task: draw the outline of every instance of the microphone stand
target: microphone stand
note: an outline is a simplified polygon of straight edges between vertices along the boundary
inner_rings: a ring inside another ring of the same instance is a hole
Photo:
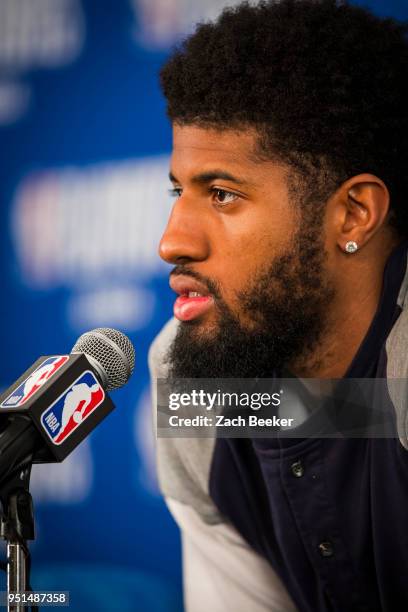
[[[24,612],[28,609],[23,602],[10,602],[10,593],[24,593],[32,589],[29,584],[30,562],[30,556],[26,540],[34,540],[34,519],[32,498],[29,489],[29,484],[31,472],[31,462],[11,474],[6,481],[0,484],[0,500],[2,504],[2,515],[0,521],[0,537],[7,542],[7,612]],[[32,605],[32,610],[38,607]]]

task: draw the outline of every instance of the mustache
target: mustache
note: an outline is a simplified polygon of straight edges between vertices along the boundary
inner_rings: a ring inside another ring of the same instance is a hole
[[[203,284],[213,296],[216,299],[222,301],[220,287],[218,282],[208,278],[199,273],[185,265],[178,265],[170,272],[170,276],[177,276],[179,275],[188,276],[197,280]]]

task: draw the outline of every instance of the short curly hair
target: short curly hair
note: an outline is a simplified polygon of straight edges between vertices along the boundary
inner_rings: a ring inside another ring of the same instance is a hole
[[[359,173],[371,172],[386,183],[391,195],[392,223],[402,236],[408,236],[408,179],[406,170],[408,146],[408,60],[407,23],[376,17],[366,9],[333,0],[282,0],[261,2],[255,6],[245,2],[234,8],[225,9],[215,23],[200,23],[195,32],[176,49],[161,70],[161,83],[171,121],[177,124],[197,124],[220,129],[251,127],[258,131],[260,148],[266,158],[277,158],[293,167],[312,189],[323,185],[326,199],[342,182]]]

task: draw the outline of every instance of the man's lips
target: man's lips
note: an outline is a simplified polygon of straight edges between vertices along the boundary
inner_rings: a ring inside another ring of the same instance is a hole
[[[170,287],[179,295],[174,304],[174,316],[181,321],[188,321],[196,318],[202,315],[210,309],[214,302],[213,296],[209,293],[207,287],[195,279],[188,276],[178,275],[170,277]]]

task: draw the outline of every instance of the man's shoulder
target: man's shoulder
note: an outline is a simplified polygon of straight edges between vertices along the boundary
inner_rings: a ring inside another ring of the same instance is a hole
[[[205,522],[211,524],[222,522],[221,517],[212,500],[209,493],[209,480],[215,442],[214,438],[187,438],[168,437],[157,439],[157,468],[160,487],[164,496],[182,503],[194,508]],[[174,318],[166,323],[154,340],[151,345],[148,358],[150,374],[152,383],[152,406],[154,413],[154,422],[157,408],[156,380],[162,378],[166,378],[168,374],[168,368],[167,355],[180,323]]]
[[[149,369],[152,377],[157,378],[166,378],[168,371],[167,354],[176,335],[179,324],[176,318],[171,318],[161,329],[154,339],[149,349],[148,358]]]
[[[408,451],[408,305],[405,303],[403,308],[388,337],[385,345],[387,360],[386,373],[388,390],[395,410],[398,434],[399,439],[403,447]]]

